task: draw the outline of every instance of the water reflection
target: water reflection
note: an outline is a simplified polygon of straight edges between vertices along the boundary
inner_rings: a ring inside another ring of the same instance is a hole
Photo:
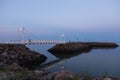
[[[57,58],[64,59],[65,59],[77,56],[83,54],[85,54],[91,51],[89,49],[88,51],[80,52],[68,52],[70,53],[62,52],[54,52],[48,51]]]
[[[72,52],[71,53],[69,52],[69,53],[66,53],[64,52],[64,53],[61,53],[61,52],[51,52],[51,51],[49,51],[52,55],[54,55],[56,58],[56,59],[51,61],[40,66],[39,69],[41,69],[41,70],[48,70],[50,69],[57,66],[57,65],[61,64],[68,59],[73,57],[75,57],[82,54],[86,54],[89,53],[91,50],[88,50],[83,52]],[[102,49],[112,49],[112,48],[102,48]],[[96,49],[99,49],[99,48],[96,48]],[[114,49],[114,48],[113,48]]]
[[[55,56],[57,58],[64,59],[74,57],[81,54],[83,53],[62,53],[56,52],[58,53],[55,52],[50,53]]]
[[[54,60],[44,64],[39,67],[40,70],[48,70],[52,68],[57,66],[57,65],[61,64],[66,60],[72,57],[78,56],[79,55],[84,53],[82,52],[76,52],[78,53],[73,52],[69,53],[60,53],[56,52],[58,53],[54,52],[49,52],[57,58],[57,59]],[[88,51],[87,52],[83,52],[86,53],[90,51]]]
[[[38,68],[41,70],[47,70],[52,68],[58,65],[58,64],[62,64],[66,59],[57,59],[55,60],[54,60],[42,65]]]
[[[74,57],[80,55],[84,53],[87,53],[94,49],[101,49],[110,50],[108,49],[112,50],[110,49],[116,49],[118,47],[101,47],[97,46],[99,47],[95,47],[81,51],[75,52],[59,52],[48,50],[49,52],[57,58],[61,58],[61,59]]]

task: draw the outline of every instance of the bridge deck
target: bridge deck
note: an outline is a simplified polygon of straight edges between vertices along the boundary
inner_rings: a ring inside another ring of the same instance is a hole
[[[65,43],[65,41],[55,40],[11,40],[5,43],[14,44],[29,44],[27,45],[32,44],[60,44]]]

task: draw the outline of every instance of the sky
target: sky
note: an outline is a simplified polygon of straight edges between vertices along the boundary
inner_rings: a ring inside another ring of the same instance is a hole
[[[117,39],[120,32],[120,0],[0,0],[0,38],[5,38],[3,37],[9,38],[11,37],[12,38],[15,36],[17,36],[17,29],[20,27],[24,27],[26,31],[26,35],[27,33],[31,34],[30,33],[34,34],[38,36],[50,36],[55,37],[60,34],[64,34],[62,33],[68,34],[69,37],[72,37],[69,35],[79,35],[79,34],[83,36],[90,34],[89,36],[95,36],[96,34],[101,35],[106,34],[106,36],[111,37],[111,34],[114,34],[115,38]]]

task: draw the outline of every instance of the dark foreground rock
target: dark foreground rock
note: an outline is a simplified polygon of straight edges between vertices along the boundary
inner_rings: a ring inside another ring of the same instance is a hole
[[[119,46],[115,43],[101,42],[72,42],[72,43],[58,44],[57,44],[53,47],[48,50],[48,51],[53,52],[64,52],[68,53],[79,52],[87,52],[94,48],[115,48]]]
[[[34,67],[38,65],[39,65],[44,62],[47,58],[47,57],[41,54],[34,51],[32,51],[24,45],[20,44],[0,44],[0,65],[10,65],[14,63],[17,63],[19,66],[24,67],[30,69],[36,68]]]

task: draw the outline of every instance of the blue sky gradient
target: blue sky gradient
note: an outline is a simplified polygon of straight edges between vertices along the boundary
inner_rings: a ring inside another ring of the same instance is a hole
[[[46,35],[55,37],[60,34],[63,33],[70,35],[70,33],[75,33],[75,35],[83,34],[92,34],[89,36],[95,36],[95,34],[108,34],[109,37],[111,33],[117,36],[114,38],[117,38],[119,33],[120,33],[120,0],[0,0],[0,33],[1,39],[3,35],[4,36],[12,35],[16,36],[17,28],[20,27],[25,27],[25,29],[31,32],[36,35],[42,36]]]

